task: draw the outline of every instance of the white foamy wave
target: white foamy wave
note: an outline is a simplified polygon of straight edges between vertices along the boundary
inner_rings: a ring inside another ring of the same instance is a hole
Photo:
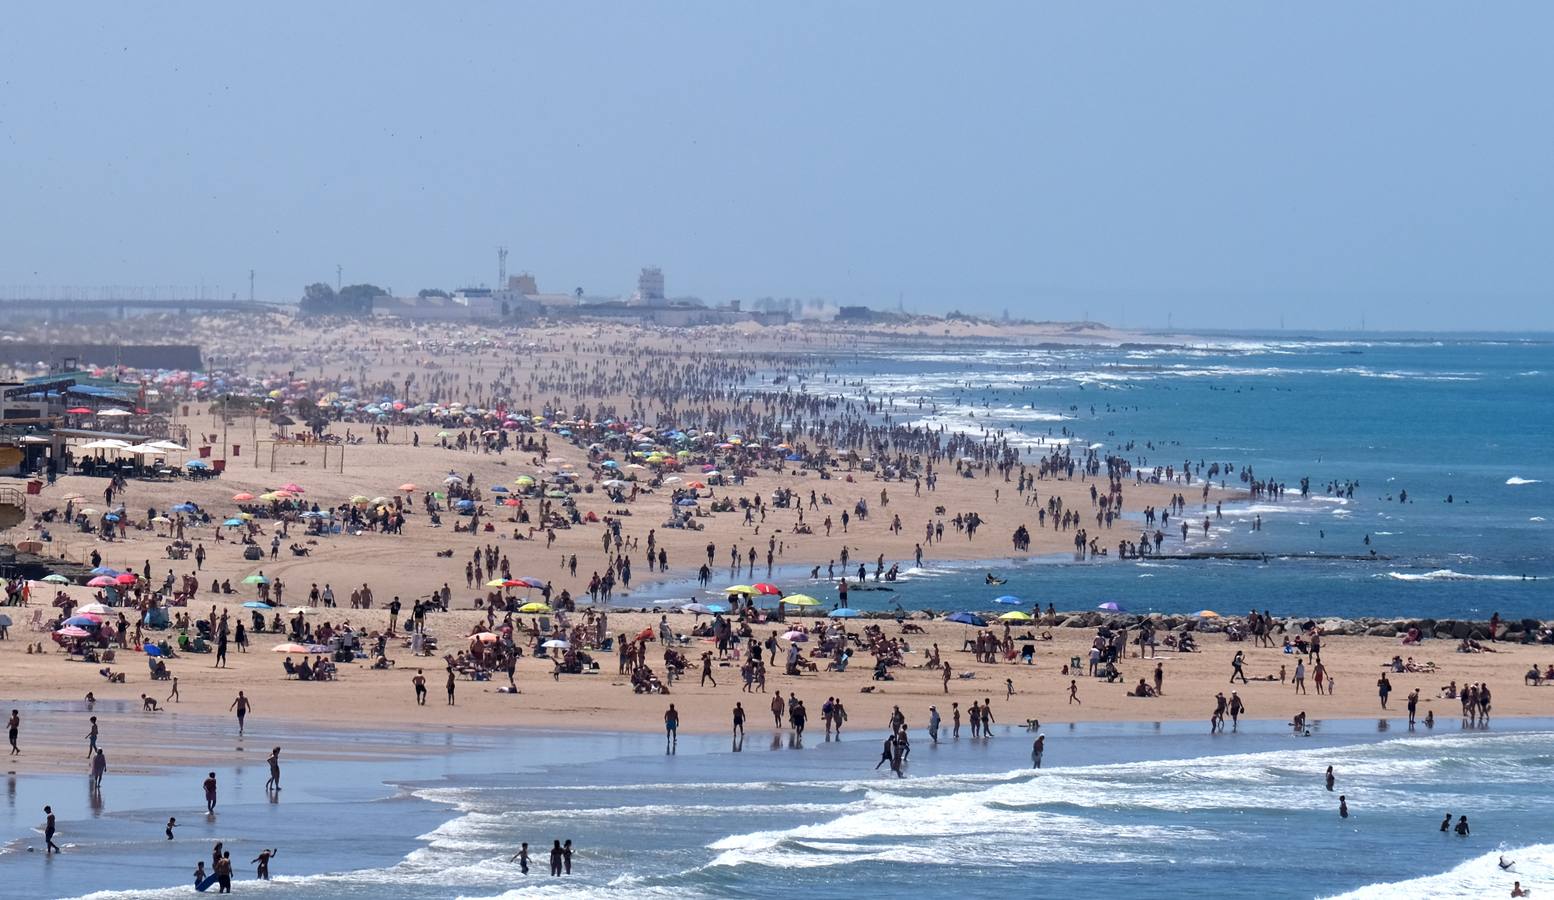
[[[1500,574],[1475,574],[1463,573],[1448,569],[1440,569],[1424,573],[1415,573],[1390,571],[1374,577],[1387,577],[1397,580],[1410,582],[1473,581],[1518,581],[1525,580],[1522,575]]]
[[[1517,476],[1514,476],[1507,479],[1505,485],[1514,486],[1543,483],[1538,479],[1530,479]]]
[[[1476,898],[1509,896],[1513,883],[1520,880],[1524,889],[1535,886],[1540,889],[1533,896],[1540,896],[1554,886],[1554,844],[1534,844],[1526,847],[1496,850],[1469,860],[1443,873],[1396,882],[1371,885],[1337,896],[1349,900],[1387,900],[1391,898]],[[1502,871],[1498,864],[1502,855],[1515,864],[1511,871]]]

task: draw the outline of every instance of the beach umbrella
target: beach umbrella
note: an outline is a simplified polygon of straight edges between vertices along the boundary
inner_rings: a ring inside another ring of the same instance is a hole
[[[781,594],[781,590],[775,585],[768,583],[757,583],[752,586],[756,592],[765,595],[777,595]]]
[[[275,608],[270,604],[256,600],[254,601],[249,601],[242,604],[243,608],[268,610]]]
[[[1031,621],[1033,617],[1022,611],[1016,610],[1002,614],[998,618],[1004,621]]]
[[[159,515],[152,518],[150,521],[156,524],[170,524],[171,520],[164,516]]]
[[[946,617],[946,621],[969,625],[976,627],[986,627],[987,623],[985,619],[972,613],[964,611],[959,611]]]
[[[56,630],[54,633],[60,636],[70,638],[82,638],[90,636],[89,632],[82,628],[77,626],[68,626]]]
[[[83,407],[75,407],[66,410],[67,414],[78,415],[88,415],[93,412],[91,409]]]
[[[227,527],[239,527],[244,524],[244,520],[235,517],[224,520],[222,524]]]
[[[269,584],[269,579],[261,574],[253,574],[243,579],[243,583],[248,584]]]
[[[840,608],[830,612],[828,617],[834,619],[857,618],[862,614],[857,610],[852,608]]]
[[[92,627],[100,624],[100,617],[96,617],[84,615],[77,615],[64,620],[63,625],[81,627]]]
[[[89,517],[98,515],[99,511],[95,508],[89,507],[85,507],[77,511],[81,514]]]
[[[233,495],[232,500],[236,502],[242,502],[254,500],[256,496],[248,492],[240,492]]]
[[[409,493],[417,490],[417,486],[413,483],[408,483],[408,482],[399,486],[399,490]]]
[[[309,653],[309,647],[296,643],[282,643],[271,648],[272,652],[285,653]]]
[[[145,643],[142,649],[145,654],[150,657],[157,657],[161,655],[161,650],[155,643]]]
[[[78,607],[76,611],[78,614],[85,615],[89,614],[94,615],[111,615],[115,613],[114,608],[101,603],[91,603]]]
[[[708,605],[698,602],[690,602],[681,607],[684,611],[689,611],[696,615],[705,614],[711,614],[712,610]]]
[[[114,578],[115,583],[119,585],[133,585],[138,581],[138,577],[131,573],[122,573]]]
[[[501,639],[497,634],[488,631],[476,633],[470,636],[471,642],[491,643],[495,643]]]
[[[289,611],[290,614],[299,614],[303,615],[312,614],[317,611],[311,607],[301,606],[290,608]]]
[[[118,522],[122,518],[117,514],[111,513],[104,516],[105,521],[114,522]]]
[[[509,492],[509,488],[505,486],[501,485],[495,485],[490,488],[491,491],[495,493],[505,493]]]
[[[294,483],[286,483],[278,490],[286,491],[292,493],[304,493],[306,492],[304,488]]]
[[[559,639],[552,639],[544,642],[539,646],[545,649],[570,649],[571,646],[569,642]]]
[[[87,582],[87,586],[94,587],[113,587],[117,584],[113,577],[105,576],[97,576]]]
[[[795,631],[790,631],[783,635],[784,639],[790,642],[795,643],[807,642],[809,639],[809,635],[803,632]]]
[[[1124,607],[1115,601],[1108,601],[1098,605],[1097,609],[1114,612],[1122,612],[1126,611]]]
[[[191,469],[205,469],[210,468],[209,463],[199,459],[190,460],[185,463],[185,467]]]
[[[719,604],[714,603],[705,604],[705,608],[708,613],[717,614],[728,612],[727,608]]]
[[[44,577],[41,581],[54,584],[68,584],[70,580],[65,577],[56,573],[52,573],[49,575]]]
[[[718,593],[727,594],[737,594],[748,595],[754,593],[754,587],[747,585],[733,585],[722,590]]]
[[[551,613],[553,609],[543,602],[535,601],[523,605],[518,608],[518,612],[522,613],[545,614]]]
[[[780,603],[794,606],[805,607],[812,607],[821,605],[821,601],[808,595],[802,594],[795,594],[780,598]]]
[[[91,569],[91,574],[98,575],[115,576],[119,574],[118,570],[105,566],[99,566]]]
[[[690,498],[685,498],[675,502],[676,505],[682,507],[694,507],[698,505],[698,501]]]
[[[512,586],[513,583],[500,579],[494,579],[485,583],[485,586],[490,587],[501,587]]]
[[[1011,595],[1006,595],[995,598],[993,602],[1004,605],[1019,605],[1024,602],[1018,597]]]
[[[1219,618],[1220,614],[1212,610],[1205,609],[1193,614],[1199,618]]]

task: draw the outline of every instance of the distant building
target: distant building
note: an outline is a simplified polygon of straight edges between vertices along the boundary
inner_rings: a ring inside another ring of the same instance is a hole
[[[639,274],[637,292],[632,296],[631,305],[636,305],[654,307],[662,307],[668,305],[665,289],[665,281],[663,273],[659,266],[643,267]]]

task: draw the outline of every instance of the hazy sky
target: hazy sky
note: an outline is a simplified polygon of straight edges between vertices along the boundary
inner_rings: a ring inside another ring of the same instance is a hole
[[[934,311],[952,309],[1157,325],[1250,327],[1354,327],[1363,311],[1370,327],[1554,327],[1554,3],[893,3],[340,3],[9,5],[0,35],[0,287],[11,285],[210,284],[245,295],[251,267],[262,298],[293,299],[310,280],[372,281],[400,292],[496,281],[496,246],[510,247],[509,271],[532,270],[543,289],[627,293],[643,263],[664,267],[670,293],[719,301],[775,294]]]

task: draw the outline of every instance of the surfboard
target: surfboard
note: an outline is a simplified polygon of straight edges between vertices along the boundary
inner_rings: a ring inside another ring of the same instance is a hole
[[[217,883],[219,876],[215,874],[210,874],[195,885],[197,891],[201,892],[205,892],[208,888]]]

